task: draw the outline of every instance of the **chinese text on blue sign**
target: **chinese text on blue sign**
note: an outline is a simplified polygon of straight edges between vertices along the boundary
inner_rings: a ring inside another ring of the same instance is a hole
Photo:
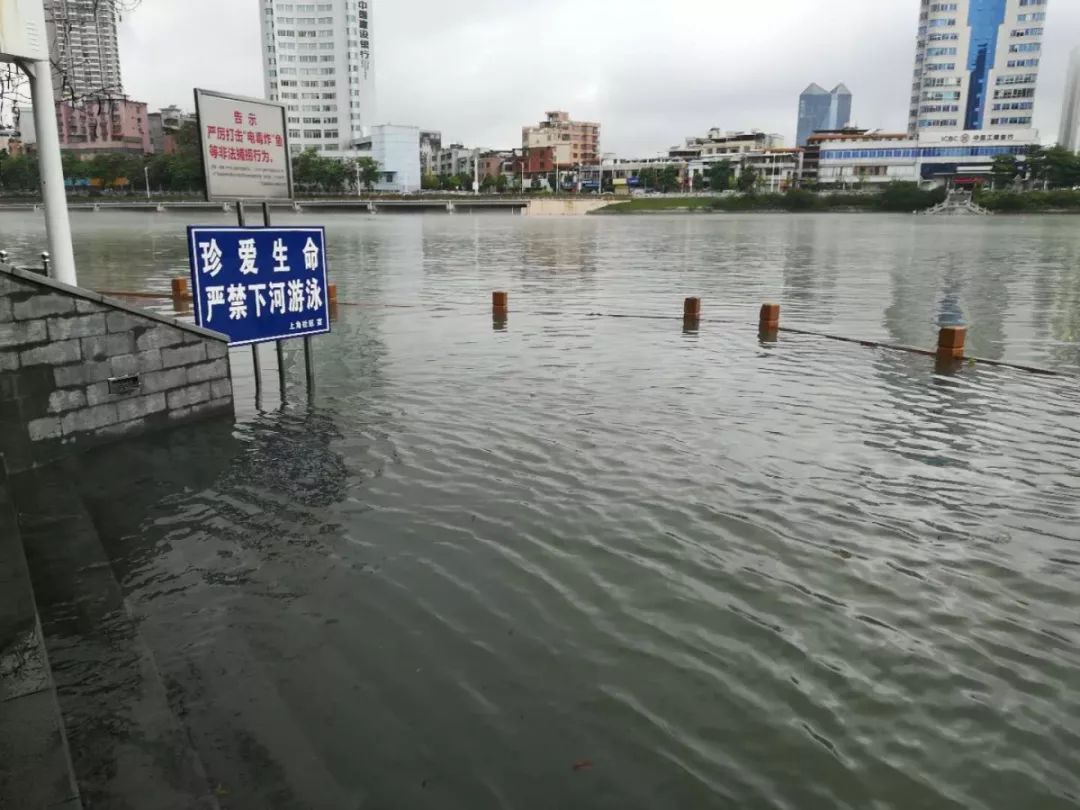
[[[197,325],[226,334],[232,346],[236,346],[330,332],[330,325],[324,228],[259,228],[199,227],[188,227],[190,264]]]

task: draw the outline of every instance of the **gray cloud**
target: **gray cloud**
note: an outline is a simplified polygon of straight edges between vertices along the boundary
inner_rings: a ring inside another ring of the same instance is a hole
[[[778,132],[793,141],[798,93],[812,80],[829,87],[842,81],[854,92],[854,118],[862,127],[905,128],[919,0],[758,0],[750,5],[723,0],[460,0],[376,0],[379,120],[441,129],[447,139],[487,147],[519,146],[521,126],[538,120],[546,109],[568,109],[575,117],[602,122],[602,149],[626,155],[650,155],[714,126],[726,129],[758,128]],[[262,95],[257,0],[146,0],[123,21],[121,47],[128,94],[159,107],[173,102],[190,108],[193,86]],[[1044,141],[1056,138],[1069,49],[1080,44],[1080,5],[1071,0],[1050,0],[1036,120]]]

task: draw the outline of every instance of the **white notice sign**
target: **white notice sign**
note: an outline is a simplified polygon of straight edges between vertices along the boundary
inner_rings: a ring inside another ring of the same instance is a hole
[[[44,13],[44,6],[41,0],[0,0],[0,61],[4,62],[19,59],[34,61],[42,61],[49,59],[49,50]]]
[[[284,106],[278,103],[226,95],[203,90],[195,90],[196,110],[198,116],[208,200],[284,200],[292,198],[292,180]]]

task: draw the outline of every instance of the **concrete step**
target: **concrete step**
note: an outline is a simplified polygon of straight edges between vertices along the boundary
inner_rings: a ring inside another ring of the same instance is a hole
[[[333,741],[340,740],[313,710],[321,684],[299,679],[312,671],[277,655],[273,629],[251,621],[254,597],[237,585],[235,602],[224,598],[220,585],[211,585],[201,573],[216,570],[218,543],[184,534],[177,525],[192,506],[192,495],[212,488],[217,508],[205,513],[207,535],[222,532],[222,548],[253,561],[263,553],[273,557],[277,548],[273,542],[262,552],[257,528],[232,527],[227,517],[245,498],[232,481],[238,448],[229,425],[218,431],[203,424],[142,440],[101,448],[78,458],[80,492],[130,605],[139,614],[141,635],[153,653],[169,692],[174,715],[181,719],[223,806],[233,810],[352,810],[369,805],[352,769],[334,760],[353,756]],[[320,661],[336,661],[334,650],[320,651]]]
[[[0,808],[61,808],[76,810],[81,807],[56,694],[50,672],[49,662],[41,635],[31,582],[13,509],[5,480],[0,480]]]
[[[72,469],[57,465],[22,473],[10,481],[24,548],[79,789],[85,806],[140,810],[218,810],[218,805],[185,730],[170,710],[167,695],[154,662],[128,610],[107,556],[75,485]]]

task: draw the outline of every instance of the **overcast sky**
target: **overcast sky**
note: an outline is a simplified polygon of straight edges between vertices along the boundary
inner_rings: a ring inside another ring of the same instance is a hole
[[[864,128],[905,129],[919,0],[754,0],[515,0],[373,0],[379,123],[411,124],[443,131],[444,141],[494,148],[520,146],[520,126],[539,120],[545,110],[566,109],[576,118],[601,122],[602,150],[626,156],[649,156],[711,127],[776,131],[793,143],[799,93],[813,80],[828,89],[844,81],[854,94],[853,121]],[[189,110],[194,86],[262,96],[258,0],[145,0],[124,19],[120,41],[127,94],[156,108],[173,102]],[[1080,1],[1049,0],[1047,28],[1035,120],[1044,141],[1056,140],[1069,49],[1080,44]]]

